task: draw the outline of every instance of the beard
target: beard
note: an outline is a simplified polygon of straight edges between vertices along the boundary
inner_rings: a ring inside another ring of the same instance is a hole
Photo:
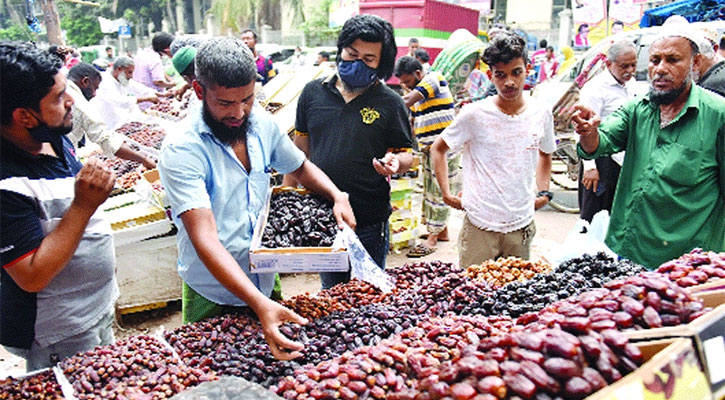
[[[692,81],[694,73],[691,69],[689,73],[683,82],[681,86],[670,90],[658,90],[651,86],[648,94],[650,99],[654,104],[659,105],[667,105],[672,103],[679,98],[679,96],[688,88],[688,83]],[[652,83],[653,79],[650,79],[650,83]]]
[[[247,133],[249,126],[249,117],[245,116],[244,120],[241,126],[237,127],[229,127],[222,122],[215,120],[211,113],[205,100],[203,103],[203,114],[202,114],[204,122],[208,125],[213,135],[223,143],[232,146],[246,140]]]
[[[80,89],[85,99],[89,101],[93,98],[93,93],[91,88],[89,87],[80,87]]]

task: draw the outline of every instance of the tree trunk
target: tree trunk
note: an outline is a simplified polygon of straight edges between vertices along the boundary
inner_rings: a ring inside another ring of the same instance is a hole
[[[174,13],[172,9],[171,2],[171,0],[166,0],[166,11],[167,17],[171,26],[172,34],[174,34],[177,30],[177,25],[174,18]]]
[[[9,13],[11,20],[13,21],[17,24],[22,27],[26,25],[26,23],[25,18],[24,18],[18,13],[16,8],[10,3],[10,0],[5,0],[4,2]]]
[[[59,16],[57,8],[53,0],[41,0],[41,2],[47,34],[48,43],[56,45],[64,45],[64,43],[61,34]]]

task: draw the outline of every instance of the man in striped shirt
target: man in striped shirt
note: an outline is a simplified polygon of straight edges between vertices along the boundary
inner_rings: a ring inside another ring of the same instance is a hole
[[[66,78],[60,71],[61,61],[31,44],[15,42],[0,42],[0,157],[0,288],[0,343],[12,353],[25,358],[27,371],[51,366],[67,356],[113,342],[114,303],[119,295],[115,277],[113,238],[110,225],[96,209],[105,201],[113,187],[116,175],[92,158],[83,167],[76,157],[70,140],[65,136],[72,128],[72,99],[66,90]]]
[[[401,83],[409,91],[404,97],[405,105],[411,108],[413,119],[413,128],[422,156],[424,187],[423,222],[427,225],[428,235],[425,242],[415,247],[408,253],[408,257],[418,257],[430,254],[434,251],[438,240],[445,241],[449,240],[447,225],[449,213],[449,208],[443,201],[442,194],[435,177],[429,153],[430,146],[443,130],[452,123],[455,117],[454,102],[447,81],[439,72],[434,71],[424,74],[422,65],[413,57],[403,56],[397,62],[395,72]],[[458,193],[460,189],[459,171],[460,167],[460,153],[450,152],[448,156],[449,184],[452,193]]]

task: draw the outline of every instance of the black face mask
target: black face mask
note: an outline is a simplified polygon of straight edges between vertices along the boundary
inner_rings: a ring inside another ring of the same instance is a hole
[[[222,122],[215,120],[208,108],[206,101],[203,101],[203,112],[202,116],[205,123],[209,126],[211,133],[223,143],[229,145],[233,145],[239,142],[246,140],[246,137],[249,126],[249,116],[246,116],[241,126],[237,127],[228,127]]]
[[[63,136],[69,133],[72,129],[72,125],[68,127],[62,125],[58,127],[51,127],[46,124],[41,118],[36,117],[39,123],[36,127],[28,129],[29,134],[36,140],[40,142],[44,142],[52,143],[57,141]]]

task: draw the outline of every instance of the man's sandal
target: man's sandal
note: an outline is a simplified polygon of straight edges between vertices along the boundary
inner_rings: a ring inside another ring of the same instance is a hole
[[[436,251],[436,247],[429,247],[423,244],[420,244],[409,250],[406,256],[410,258],[418,258],[426,256]]]

